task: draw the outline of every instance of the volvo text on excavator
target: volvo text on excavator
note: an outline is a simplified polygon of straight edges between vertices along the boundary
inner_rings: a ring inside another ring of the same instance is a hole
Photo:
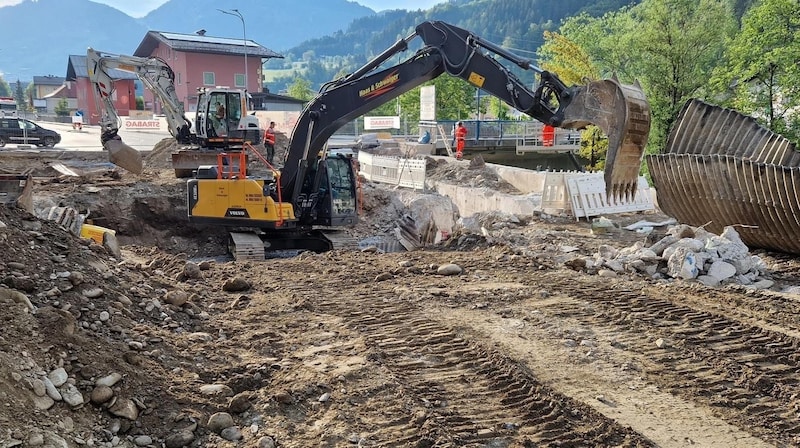
[[[426,21],[417,26],[414,33],[402,39],[353,73],[323,85],[316,97],[308,103],[295,125],[282,171],[270,179],[251,179],[244,172],[224,174],[225,166],[221,162],[216,168],[200,172],[197,178],[188,181],[188,209],[190,222],[260,229],[260,239],[267,248],[301,248],[323,251],[331,248],[331,244],[322,233],[312,230],[317,226],[342,226],[357,223],[356,175],[349,159],[339,156],[328,156],[324,150],[327,140],[343,125],[410,90],[444,73],[461,78],[499,98],[511,106],[549,125],[577,129],[593,123],[603,129],[609,138],[606,172],[607,192],[615,196],[632,195],[635,190],[644,148],[650,128],[649,106],[639,85],[622,85],[614,79],[592,82],[587,85],[567,87],[553,74],[533,66],[530,62],[474,35],[468,31],[439,21]],[[487,52],[539,74],[538,87],[532,92],[506,67]],[[408,49],[408,43],[419,36],[425,44],[404,62],[380,71],[380,66],[398,53]]]
[[[95,99],[100,116],[101,139],[104,149],[108,150],[111,162],[127,170],[138,174],[142,172],[142,160],[138,151],[123,143],[118,134],[120,121],[112,100],[114,82],[110,71],[114,69],[134,73],[160,101],[171,134],[179,144],[190,145],[193,149],[173,154],[173,164],[178,177],[189,177],[193,171],[181,164],[183,159],[189,161],[197,159],[204,147],[212,149],[204,159],[207,163],[215,161],[217,150],[241,149],[245,142],[258,143],[261,135],[257,117],[248,114],[246,91],[223,88],[203,88],[198,91],[197,110],[194,124],[186,117],[183,103],[176,94],[173,69],[163,60],[156,57],[140,57],[102,53],[90,48],[87,51],[87,66],[90,80],[95,88]],[[218,114],[217,110],[225,112]]]

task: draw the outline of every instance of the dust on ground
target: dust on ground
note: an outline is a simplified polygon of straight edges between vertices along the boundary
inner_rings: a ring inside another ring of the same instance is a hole
[[[482,218],[483,233],[464,231],[424,250],[402,253],[340,251],[253,263],[227,259],[223,230],[187,224],[183,183],[148,158],[144,176],[135,177],[109,169],[81,177],[58,177],[35,160],[37,200],[65,204],[90,213],[96,223],[119,230],[122,260],[100,246],[17,209],[0,207],[2,332],[0,338],[0,393],[6,406],[0,412],[0,446],[334,447],[357,446],[724,446],[728,447],[791,446],[800,444],[800,392],[796,383],[800,306],[794,289],[800,276],[800,265],[793,257],[756,251],[768,266],[776,285],[767,292],[736,285],[712,288],[693,282],[656,279],[628,272],[610,277],[569,264],[577,257],[590,257],[607,247],[624,248],[658,238],[617,229],[603,234],[593,233],[590,223],[563,217]],[[390,231],[405,210],[396,190],[365,182],[361,223],[349,232],[360,238]],[[431,164],[433,178],[502,190],[507,188],[483,166]],[[659,214],[628,214],[611,217],[619,224],[666,218]]]

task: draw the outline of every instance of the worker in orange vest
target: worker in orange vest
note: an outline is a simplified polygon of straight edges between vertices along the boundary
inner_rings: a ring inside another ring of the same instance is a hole
[[[466,128],[460,120],[456,126],[455,132],[456,144],[456,156],[457,160],[461,160],[463,156],[463,152],[465,144],[465,140],[468,132]]]
[[[264,139],[264,144],[266,149],[267,155],[267,161],[272,165],[273,161],[275,150],[275,144],[276,140],[275,131],[275,122],[271,120],[269,127],[265,130]]]

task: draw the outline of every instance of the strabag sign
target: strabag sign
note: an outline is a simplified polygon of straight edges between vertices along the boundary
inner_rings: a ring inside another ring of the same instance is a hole
[[[161,120],[155,119],[138,119],[128,117],[130,118],[123,118],[123,128],[127,130],[155,130],[157,131],[162,129]]]
[[[390,129],[400,129],[400,116],[379,116],[377,117],[364,117],[364,130]]]

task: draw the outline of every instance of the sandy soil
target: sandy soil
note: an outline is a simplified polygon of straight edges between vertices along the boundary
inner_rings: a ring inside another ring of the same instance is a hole
[[[0,384],[0,446],[306,447],[391,446],[438,447],[640,447],[751,447],[800,445],[800,387],[797,379],[800,333],[800,265],[794,257],[758,251],[776,284],[766,291],[735,285],[712,288],[693,282],[653,279],[632,273],[609,277],[568,263],[578,255],[592,256],[601,246],[626,247],[647,238],[631,231],[594,235],[588,223],[565,218],[528,217],[490,230],[490,235],[458,234],[440,245],[405,253],[337,251],[256,262],[232,261],[224,256],[225,231],[186,225],[183,184],[155,165],[139,178],[103,171],[72,178],[56,177],[41,160],[3,160],[7,169],[36,168],[36,196],[91,211],[99,224],[117,228],[123,259],[114,258],[106,249],[16,209],[0,208],[1,287]],[[351,233],[362,238],[388,229],[400,211],[395,191],[367,184],[363,221]],[[632,214],[612,217],[621,224],[664,216]],[[443,276],[438,269],[452,263],[462,272]]]

